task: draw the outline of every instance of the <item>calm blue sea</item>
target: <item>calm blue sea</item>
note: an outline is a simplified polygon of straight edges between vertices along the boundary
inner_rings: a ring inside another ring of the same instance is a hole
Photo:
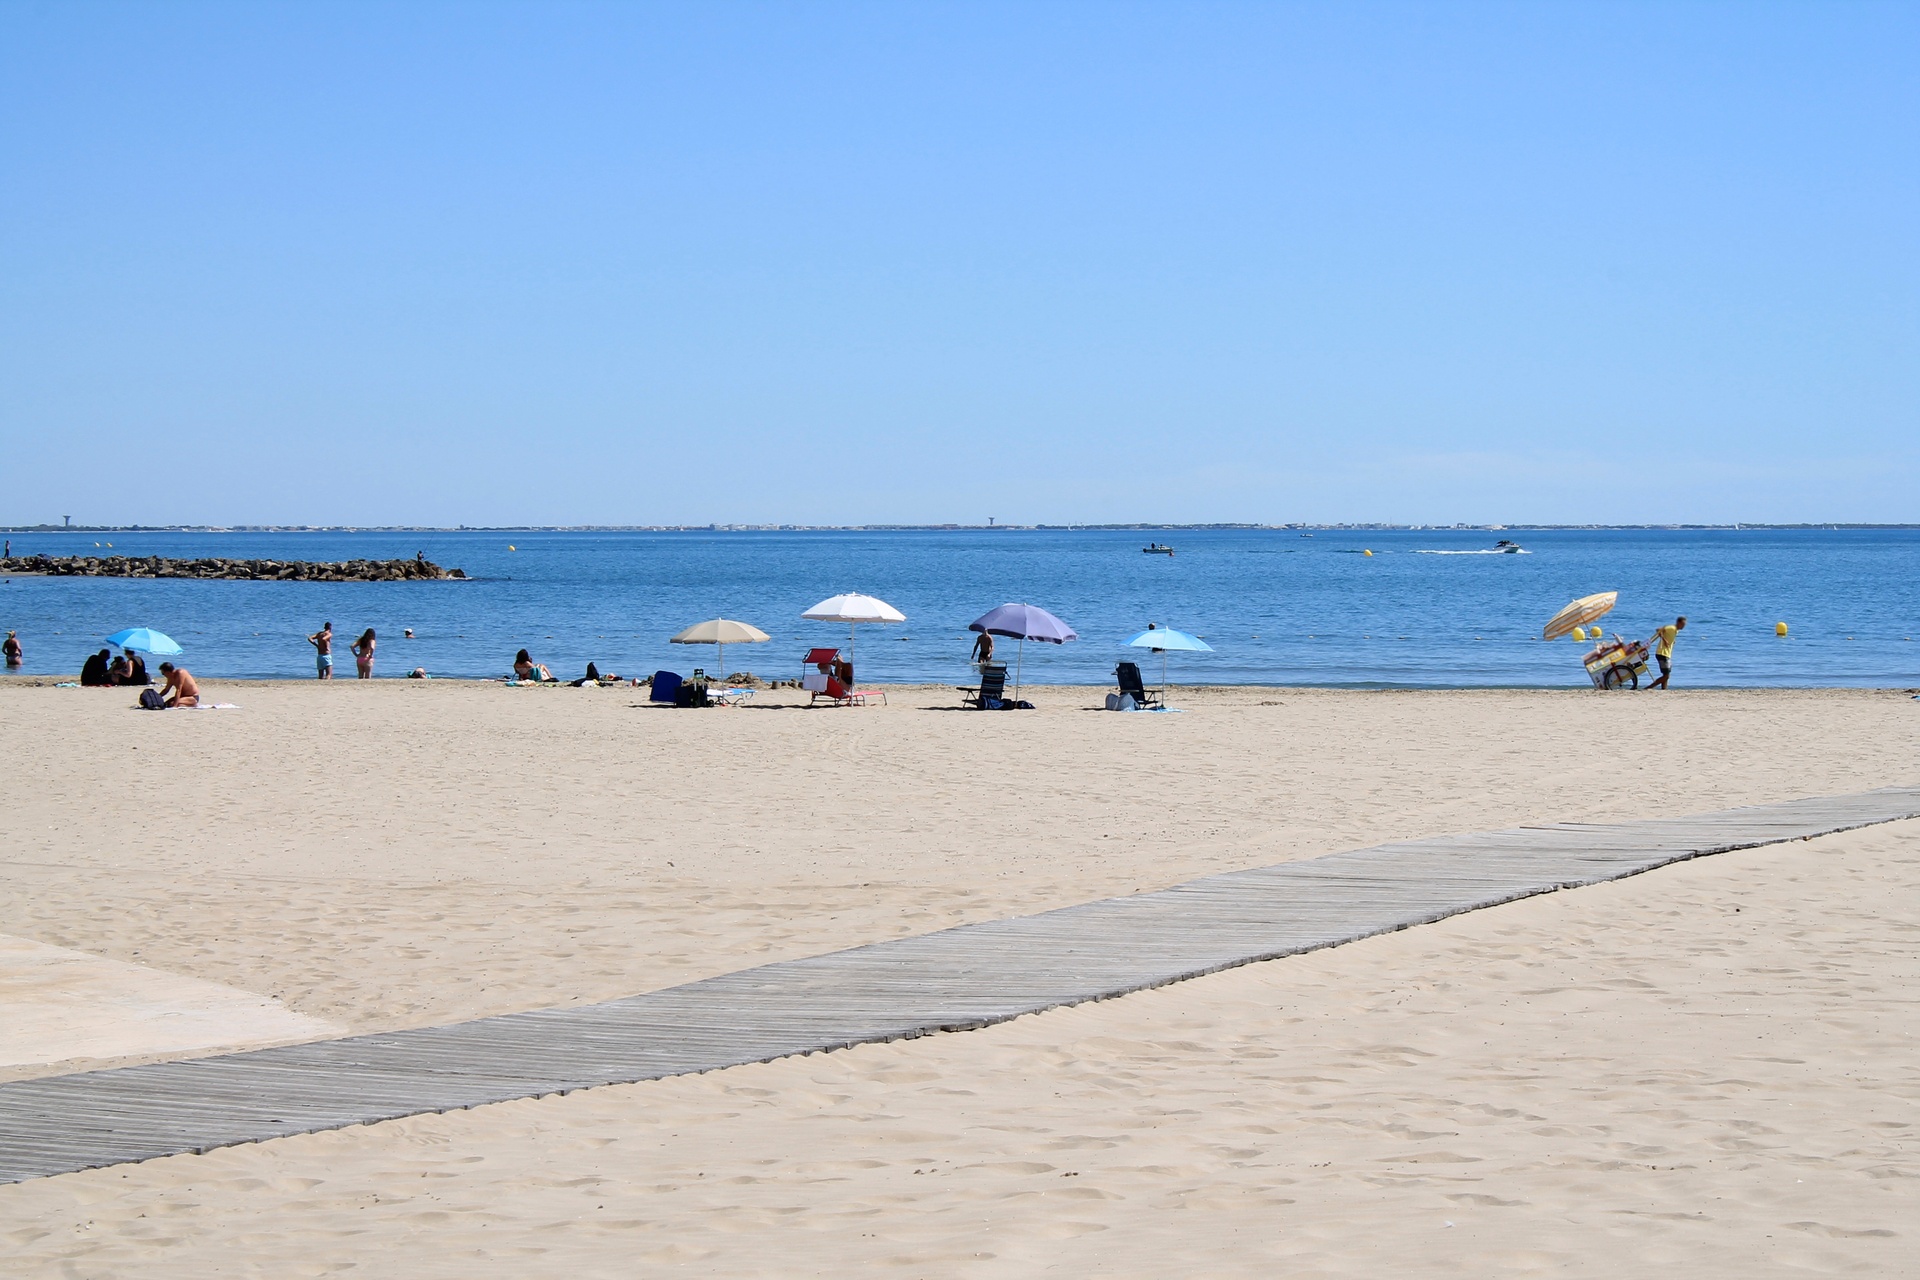
[[[31,672],[74,672],[105,635],[128,625],[154,626],[181,641],[191,670],[216,677],[311,675],[311,650],[302,637],[330,619],[343,641],[371,625],[380,635],[378,675],[500,676],[523,645],[560,675],[577,676],[589,659],[623,674],[712,665],[712,650],[668,645],[669,634],[713,615],[751,621],[774,637],[770,644],[728,649],[727,667],[768,677],[797,675],[807,646],[846,640],[846,628],[801,621],[800,612],[826,595],[857,590],[883,597],[909,616],[906,625],[860,629],[856,665],[863,681],[956,681],[967,675],[968,622],[997,604],[1020,599],[1047,607],[1078,629],[1078,643],[1025,646],[1029,683],[1107,681],[1125,638],[1153,621],[1206,636],[1218,652],[1173,658],[1174,681],[1361,687],[1585,686],[1576,644],[1537,640],[1540,624],[1570,598],[1610,589],[1622,594],[1610,627],[1635,638],[1684,612],[1691,621],[1677,652],[1678,684],[1920,686],[1920,530],[1433,532],[1178,531],[1155,533],[1009,530],[865,532],[114,534],[114,551],[133,554],[324,560],[410,557],[417,551],[474,576],[469,582],[322,584],[16,578],[0,586],[0,625],[20,631]],[[14,552],[88,553],[106,534],[14,534]],[[1528,555],[1479,554],[1504,535],[1523,542]],[[1177,548],[1173,558],[1140,553],[1155,538]]]

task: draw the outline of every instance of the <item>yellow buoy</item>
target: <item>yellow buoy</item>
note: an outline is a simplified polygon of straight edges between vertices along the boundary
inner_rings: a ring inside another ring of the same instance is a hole
[[[509,544],[508,549],[510,552],[518,550],[513,544]]]
[[[1776,636],[1783,637],[1787,636],[1789,632],[1788,624],[1782,621],[1776,623],[1775,630]]]
[[[1365,549],[1362,554],[1367,557],[1371,557],[1373,554],[1370,549]]]

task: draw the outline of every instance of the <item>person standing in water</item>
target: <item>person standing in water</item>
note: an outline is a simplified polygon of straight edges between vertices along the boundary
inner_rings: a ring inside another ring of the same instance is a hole
[[[23,664],[23,649],[14,630],[8,630],[4,644],[0,644],[0,653],[4,654],[5,665],[10,668],[17,668]]]
[[[371,679],[376,641],[375,630],[370,627],[349,647],[356,659],[357,671],[357,679]]]
[[[994,645],[992,634],[982,631],[975,642],[970,660],[974,665],[983,666],[991,663],[993,659]]]
[[[1658,628],[1653,638],[1655,646],[1655,655],[1661,675],[1647,687],[1651,689],[1669,687],[1672,652],[1678,633],[1687,626],[1686,616],[1679,616],[1674,623]]]
[[[333,660],[331,649],[333,637],[331,621],[324,623],[321,630],[308,636],[309,643],[314,645],[317,651],[316,658],[317,679],[329,680],[332,674]]]

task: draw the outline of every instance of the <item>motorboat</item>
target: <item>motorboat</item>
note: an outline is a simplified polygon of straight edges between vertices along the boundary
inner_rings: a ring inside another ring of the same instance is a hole
[[[1156,542],[1141,549],[1144,554],[1162,554],[1170,557],[1174,555],[1174,549],[1170,546],[1163,545]]]
[[[1492,550],[1497,553],[1504,554],[1520,554],[1525,553],[1525,549],[1517,543],[1510,540],[1503,540],[1498,541]]]

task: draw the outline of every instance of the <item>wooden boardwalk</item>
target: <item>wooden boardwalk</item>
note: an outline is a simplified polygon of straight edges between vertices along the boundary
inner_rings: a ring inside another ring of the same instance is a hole
[[[1786,802],[1673,819],[1609,825],[1566,824],[1406,841],[1260,869],[1210,876],[1171,888],[777,963],[610,1002],[203,1058],[0,1084],[0,1181],[13,1181],[411,1115],[709,1070],[793,1055],[983,1026],[1042,1010],[1125,994],[1242,965],[1339,944],[1550,891],[1625,877],[1675,861],[1920,816],[1920,786]]]

